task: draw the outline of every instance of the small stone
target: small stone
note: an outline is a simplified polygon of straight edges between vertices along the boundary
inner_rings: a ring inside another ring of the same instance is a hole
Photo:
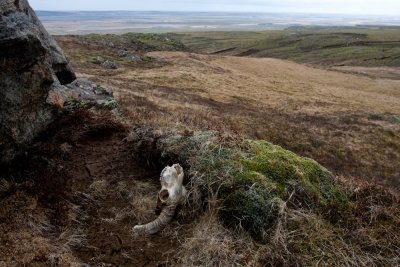
[[[118,52],[118,56],[121,57],[127,57],[129,54],[130,53],[126,50],[121,50]]]
[[[67,85],[70,89],[78,87],[78,88],[85,89],[89,91],[93,91],[98,87],[97,84],[89,80],[81,78],[79,78],[77,79],[71,83]]]
[[[133,55],[129,57],[130,61],[137,63],[137,62],[141,62],[142,60],[140,56],[138,55]]]
[[[157,57],[153,57],[153,61],[157,62],[161,62],[164,60],[160,57],[156,56]]]
[[[116,69],[118,68],[115,62],[113,61],[106,60],[103,64],[102,62],[102,66],[105,68],[110,69]]]
[[[102,64],[106,61],[105,60],[103,57],[99,56],[96,57],[91,60],[92,63],[97,64]]]

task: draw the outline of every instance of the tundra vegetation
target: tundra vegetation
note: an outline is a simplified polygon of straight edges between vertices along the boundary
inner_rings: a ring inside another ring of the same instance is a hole
[[[399,92],[397,28],[376,29],[372,28],[293,29],[273,32],[230,32],[179,34],[141,34],[62,36],[55,37],[78,75],[113,89],[120,111],[79,108],[53,124],[17,162],[3,174],[6,179],[0,181],[0,196],[5,208],[0,211],[0,219],[11,218],[12,224],[0,224],[6,246],[0,247],[5,263],[37,264],[67,266],[87,263],[96,266],[315,266],[395,266],[400,264],[400,203],[396,193],[399,188],[400,128],[400,96]],[[186,204],[177,209],[174,221],[156,235],[136,237],[131,233],[132,226],[154,221],[160,171],[166,166],[179,162],[185,173],[184,185],[188,189]],[[118,64],[118,69],[108,69],[93,61],[98,57]],[[378,49],[373,39],[390,42]],[[308,66],[285,60],[263,57],[274,57],[312,64]],[[365,74],[356,68],[374,65]],[[18,212],[10,217],[15,209],[12,203],[21,203]],[[375,60],[363,61],[379,51]],[[16,246],[16,236],[26,245]],[[351,68],[331,70],[342,64]],[[15,251],[24,257],[14,260]],[[360,57],[350,51],[360,49]],[[283,40],[293,40],[290,44],[282,44]]]

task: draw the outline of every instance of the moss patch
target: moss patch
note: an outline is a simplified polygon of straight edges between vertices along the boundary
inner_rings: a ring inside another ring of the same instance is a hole
[[[221,212],[224,222],[229,226],[240,225],[254,235],[258,235],[270,225],[277,213],[278,202],[287,201],[290,197],[293,208],[304,208],[311,209],[325,217],[334,218],[333,214],[348,207],[348,201],[345,195],[334,182],[333,175],[325,168],[312,159],[301,157],[280,147],[264,141],[246,141],[240,151],[236,151],[224,164],[229,166],[234,170],[230,176],[228,182],[224,183],[220,196],[224,207]]]
[[[223,207],[221,211],[221,217],[227,226],[234,228],[241,227],[246,230],[254,236],[261,236],[263,229],[273,221],[276,215],[276,210],[273,202],[269,195],[264,193],[263,191],[252,188],[235,190],[227,195],[223,200]]]
[[[290,208],[311,210],[325,218],[334,220],[339,211],[347,210],[350,204],[345,195],[334,181],[333,176],[328,170],[312,159],[301,157],[280,147],[265,141],[241,140],[231,140],[214,132],[197,132],[185,135],[165,133],[165,136],[155,136],[150,139],[157,143],[150,148],[142,148],[141,153],[156,148],[161,152],[161,157],[171,159],[171,163],[177,161],[190,170],[191,175],[202,194],[207,195],[217,195],[217,200],[220,205],[220,215],[225,224],[232,228],[243,228],[257,238],[277,219],[279,203],[288,202]],[[143,136],[136,132],[133,139],[144,140]]]
[[[289,151],[265,141],[248,141],[248,149],[243,155],[240,161],[242,171],[238,173],[238,177],[239,181],[249,185],[255,184],[269,191],[278,197],[284,198],[293,192],[299,197],[300,204],[307,205],[312,208],[323,208],[335,204],[343,205],[347,203],[346,197],[338,188],[333,180],[333,175],[325,168],[312,159],[301,157]]]

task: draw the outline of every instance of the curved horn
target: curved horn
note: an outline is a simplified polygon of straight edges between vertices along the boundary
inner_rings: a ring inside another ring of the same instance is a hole
[[[160,215],[153,221],[149,223],[142,225],[138,225],[134,226],[133,230],[135,233],[154,234],[160,231],[164,228],[170,223],[174,215],[176,209],[178,205],[178,203],[173,203],[163,208]]]
[[[138,225],[134,226],[133,231],[135,233],[154,234],[158,232],[164,228],[172,219],[175,213],[175,211],[178,205],[183,204],[185,200],[186,190],[182,184],[184,175],[182,167],[178,164],[174,164],[172,167],[167,166],[163,170],[160,175],[161,189],[158,194],[157,199],[157,204],[158,208],[162,208],[160,215],[153,221],[143,225]]]

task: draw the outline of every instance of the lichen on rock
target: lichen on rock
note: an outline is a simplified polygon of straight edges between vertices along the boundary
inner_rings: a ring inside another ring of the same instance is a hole
[[[96,107],[101,109],[105,109],[112,110],[118,108],[118,102],[114,99],[112,90],[109,88],[95,83],[86,79],[78,78],[73,82],[65,86],[61,86],[53,87],[48,96],[47,101],[50,102],[50,101],[55,102],[62,108],[73,110],[83,108],[89,108]]]

